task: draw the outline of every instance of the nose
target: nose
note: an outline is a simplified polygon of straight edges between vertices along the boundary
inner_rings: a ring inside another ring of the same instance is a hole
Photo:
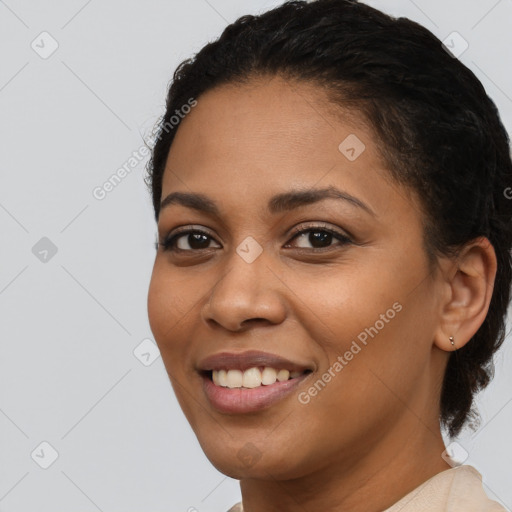
[[[274,325],[283,322],[286,316],[286,309],[282,292],[284,285],[270,268],[264,252],[254,261],[248,263],[235,252],[227,265],[227,270],[212,289],[207,301],[202,308],[201,313],[202,319],[211,327],[220,327],[233,332],[245,330],[254,324],[263,325]]]

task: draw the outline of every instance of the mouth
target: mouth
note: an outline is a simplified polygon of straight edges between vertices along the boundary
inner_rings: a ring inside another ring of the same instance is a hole
[[[203,380],[203,389],[207,399],[213,408],[223,413],[232,414],[248,413],[267,409],[293,392],[301,382],[305,380],[313,371],[312,365],[302,365],[274,355],[253,351],[249,351],[240,354],[228,353],[221,353],[203,360],[198,370]]]
[[[290,370],[283,368],[275,368],[267,366],[261,367],[252,367],[242,371],[238,369],[230,369],[210,370],[201,372],[204,377],[212,381],[215,386],[233,389],[251,389],[273,385],[277,382],[281,383],[292,379],[296,379],[311,372],[308,368],[302,371]]]

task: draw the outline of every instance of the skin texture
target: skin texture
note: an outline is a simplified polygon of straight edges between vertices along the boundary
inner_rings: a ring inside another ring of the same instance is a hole
[[[482,324],[489,306],[496,269],[495,252],[486,239],[479,239],[465,248],[457,259],[440,258],[435,272],[430,272],[423,244],[422,218],[415,193],[391,182],[373,134],[357,115],[345,113],[328,102],[322,88],[273,77],[238,85],[225,85],[204,94],[179,128],[169,154],[163,181],[162,199],[173,191],[203,193],[219,204],[219,217],[173,203],[162,210],[157,224],[160,243],[179,226],[192,226],[210,233],[210,249],[192,249],[185,234],[180,240],[181,253],[158,249],[148,295],[149,321],[177,398],[206,455],[218,470],[240,481],[245,512],[265,512],[282,510],[381,511],[430,477],[450,467],[441,457],[444,447],[439,428],[439,399],[442,379],[454,336],[456,348],[461,348]],[[214,409],[205,396],[197,366],[201,358],[224,351],[239,352],[250,349],[267,351],[315,368],[296,391],[269,408],[251,414],[226,414]],[[273,215],[265,209],[270,196],[284,192],[331,186],[348,192],[370,207],[374,215],[344,200],[329,199]],[[300,404],[297,394],[308,390],[366,328],[374,325],[397,301],[402,309],[388,322],[308,404]],[[324,225],[352,239],[344,245],[334,238],[316,250],[307,233],[294,238],[292,227],[306,229]],[[351,133],[365,144],[365,150],[352,162],[337,147]],[[250,265],[235,250],[250,235],[264,250]],[[250,450],[254,461],[245,464],[240,455]]]

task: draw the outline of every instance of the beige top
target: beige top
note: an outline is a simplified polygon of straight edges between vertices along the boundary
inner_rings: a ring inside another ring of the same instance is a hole
[[[506,509],[496,502],[488,498],[483,488],[481,475],[474,467],[467,465],[462,465],[437,474],[419,486],[383,512],[506,512]],[[243,512],[242,503],[237,503],[227,512]]]

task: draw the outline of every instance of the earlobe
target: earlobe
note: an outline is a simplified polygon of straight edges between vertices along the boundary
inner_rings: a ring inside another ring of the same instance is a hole
[[[487,238],[480,237],[465,245],[454,262],[456,266],[456,271],[445,272],[445,284],[450,288],[446,300],[440,304],[440,317],[439,324],[434,337],[434,344],[439,348],[445,351],[453,351],[462,348],[476,333],[484,321],[488,311],[493,291],[497,267],[497,262],[494,248]]]

